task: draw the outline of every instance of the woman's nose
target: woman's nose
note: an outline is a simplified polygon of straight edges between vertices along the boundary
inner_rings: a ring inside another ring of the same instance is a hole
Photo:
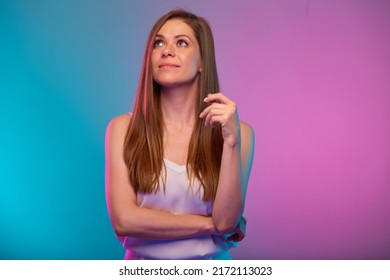
[[[166,45],[162,51],[162,57],[170,57],[168,56],[174,57],[175,55],[173,48],[171,45]]]

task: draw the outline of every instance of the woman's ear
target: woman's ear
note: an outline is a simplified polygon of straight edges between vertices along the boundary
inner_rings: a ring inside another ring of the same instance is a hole
[[[202,71],[202,66],[203,62],[202,64],[202,59],[199,58],[198,63],[198,68],[199,66],[198,70],[200,74]]]

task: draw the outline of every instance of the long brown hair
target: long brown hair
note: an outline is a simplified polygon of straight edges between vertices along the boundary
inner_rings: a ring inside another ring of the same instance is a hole
[[[197,116],[202,112],[206,106],[203,101],[207,94],[219,92],[219,86],[215,58],[214,43],[211,30],[206,20],[191,13],[183,10],[173,10],[162,17],[157,21],[151,30],[147,41],[136,99],[131,120],[127,132],[124,143],[124,160],[128,168],[130,180],[136,192],[151,193],[158,190],[163,167],[163,118],[160,103],[160,86],[153,80],[150,57],[153,46],[157,33],[166,21],[173,19],[181,19],[192,28],[200,48],[200,52],[202,63],[202,70],[199,74]],[[197,120],[190,140],[186,165],[190,182],[195,178],[199,180],[204,190],[203,201],[214,200],[217,188],[220,168],[223,142],[221,128],[218,124],[215,128],[206,127],[201,119],[197,118]]]

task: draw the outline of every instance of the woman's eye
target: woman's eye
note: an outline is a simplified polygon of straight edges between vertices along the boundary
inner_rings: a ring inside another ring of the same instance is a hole
[[[189,45],[188,44],[187,42],[183,40],[179,40],[177,43],[177,45],[181,47],[185,47]]]
[[[161,40],[156,40],[154,43],[154,47],[159,47],[164,46],[164,42]]]

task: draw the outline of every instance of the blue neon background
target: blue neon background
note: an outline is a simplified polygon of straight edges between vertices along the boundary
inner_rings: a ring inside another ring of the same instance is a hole
[[[231,253],[238,259],[390,259],[390,109],[390,1],[334,0],[192,1],[119,1],[55,1],[1,0],[0,5],[0,173],[0,259],[121,259],[124,253],[112,230],[105,205],[104,182],[104,140],[105,128],[110,119],[132,109],[147,34],[155,20],[173,8],[185,8],[207,18],[213,27],[222,91],[237,102],[241,118],[250,123],[256,132],[256,148],[245,213],[248,220],[247,238]]]

